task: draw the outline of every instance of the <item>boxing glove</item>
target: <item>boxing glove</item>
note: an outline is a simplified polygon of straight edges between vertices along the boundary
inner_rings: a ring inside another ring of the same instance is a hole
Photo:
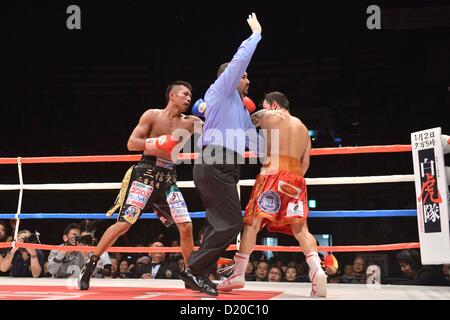
[[[162,150],[169,154],[170,154],[172,150],[178,143],[179,142],[177,138],[171,135],[162,135],[162,136],[151,138],[146,139],[145,146],[146,150],[152,151],[157,150]]]
[[[194,104],[192,108],[192,114],[196,116],[203,117],[204,119],[205,115],[207,106],[205,101],[202,99],[198,99]]]
[[[256,108],[256,106],[254,102],[248,97],[247,96],[243,98],[243,102],[245,107],[246,107],[250,114],[254,112]]]

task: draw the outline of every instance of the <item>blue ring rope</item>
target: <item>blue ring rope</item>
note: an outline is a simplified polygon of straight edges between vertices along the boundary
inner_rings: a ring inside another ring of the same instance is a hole
[[[416,217],[418,212],[414,209],[407,209],[405,210],[368,210],[346,211],[345,210],[339,211],[309,211],[309,218],[361,218],[384,217]],[[19,215],[19,219],[99,219],[103,220],[108,219],[117,219],[117,214],[108,217],[103,213],[23,213]],[[198,212],[190,212],[190,218],[205,218],[206,216],[204,211]],[[144,213],[139,219],[158,219],[155,213]],[[0,213],[0,219],[14,219],[16,214],[12,213]]]

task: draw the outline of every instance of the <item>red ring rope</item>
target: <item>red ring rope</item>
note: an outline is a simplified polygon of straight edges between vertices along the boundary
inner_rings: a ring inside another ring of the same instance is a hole
[[[0,158],[0,164],[17,164],[19,158],[22,164],[54,163],[77,163],[100,162],[129,162],[138,161],[142,155],[139,154],[132,155],[102,155],[88,156],[40,157]],[[351,154],[383,153],[400,152],[411,152],[411,145],[386,145],[384,146],[372,146],[350,147],[318,148],[311,149],[311,156],[328,155]],[[179,153],[179,160],[197,159],[198,153]],[[251,152],[246,152],[244,156],[247,158],[256,156]]]

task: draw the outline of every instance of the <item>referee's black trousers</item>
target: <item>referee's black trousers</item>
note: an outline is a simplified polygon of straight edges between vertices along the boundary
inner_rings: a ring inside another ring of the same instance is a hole
[[[222,256],[225,250],[241,231],[243,226],[242,210],[237,187],[240,177],[240,164],[237,163],[237,155],[234,153],[234,163],[228,164],[211,164],[203,163],[194,165],[193,174],[194,181],[196,188],[200,191],[200,196],[206,211],[206,223],[204,231],[204,236],[199,250],[192,252],[188,264],[193,274],[209,274],[216,264],[217,260]],[[226,149],[223,154],[230,153],[230,150]]]

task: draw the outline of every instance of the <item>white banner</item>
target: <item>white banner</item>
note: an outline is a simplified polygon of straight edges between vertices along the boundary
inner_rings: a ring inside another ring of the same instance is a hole
[[[448,197],[444,158],[441,142],[441,127],[412,133],[411,138],[412,152],[414,168],[417,209],[418,228],[421,251],[421,260],[424,265],[435,264],[450,263],[450,245],[449,224]]]

